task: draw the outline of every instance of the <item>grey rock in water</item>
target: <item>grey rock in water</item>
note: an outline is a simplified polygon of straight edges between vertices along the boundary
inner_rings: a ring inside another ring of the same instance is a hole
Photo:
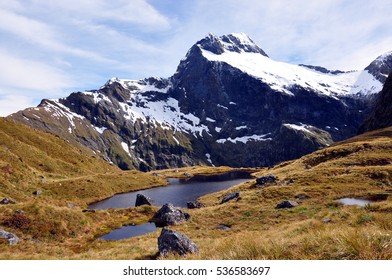
[[[136,198],[135,207],[137,207],[143,205],[152,205],[152,201],[153,201],[152,199],[142,194],[137,194]]]
[[[239,198],[239,194],[240,196],[239,192],[235,192],[231,193],[225,196],[222,200],[220,204],[226,203],[227,202],[236,198]]]
[[[190,209],[200,208],[205,207],[201,202],[195,201],[188,201],[187,204],[187,208]]]
[[[276,182],[277,178],[277,177],[271,174],[268,174],[268,175],[260,177],[257,178],[256,181],[257,184],[262,185],[271,184]]]
[[[184,212],[180,209],[174,207],[172,203],[169,203],[165,204],[156,212],[151,220],[153,222],[159,227],[163,227],[169,225],[176,225],[183,222],[187,221],[190,217],[190,215],[189,214]]]
[[[1,200],[0,203],[1,204],[5,205],[6,204],[15,204],[16,202],[10,199],[6,198],[5,198]]]
[[[294,201],[288,200],[286,201],[284,201],[280,203],[276,206],[277,209],[290,208],[292,208],[298,206],[298,203]]]
[[[158,247],[160,256],[166,256],[171,253],[176,253],[180,255],[184,255],[190,253],[196,253],[199,251],[197,245],[190,239],[185,235],[177,231],[174,231],[167,228],[163,228],[161,234],[158,238]]]
[[[18,243],[19,239],[15,234],[8,232],[4,230],[0,229],[0,238],[7,239],[9,243],[9,245],[16,245]]]

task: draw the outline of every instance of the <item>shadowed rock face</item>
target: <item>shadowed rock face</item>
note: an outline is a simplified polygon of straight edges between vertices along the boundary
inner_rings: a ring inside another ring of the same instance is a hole
[[[369,115],[362,126],[360,126],[359,133],[364,133],[364,132],[383,128],[387,127],[392,126],[392,75],[389,75],[380,94],[378,96],[375,102],[373,111]]]
[[[183,255],[191,253],[197,253],[198,249],[197,245],[185,235],[177,231],[174,231],[163,227],[161,234],[158,239],[158,247],[160,256],[165,256],[171,253],[176,253],[180,255]]]
[[[197,165],[227,165],[235,167],[270,166],[281,161],[292,159],[355,135],[368,111],[371,98],[360,94],[338,94],[325,82],[319,81],[315,84],[300,83],[304,69],[310,73],[317,73],[331,77],[347,74],[341,71],[332,71],[316,66],[294,66],[299,72],[289,86],[275,87],[280,80],[274,73],[266,73],[264,78],[257,77],[226,62],[210,59],[205,55],[239,55],[245,59],[250,54],[269,60],[266,53],[244,34],[231,34],[218,37],[210,34],[190,48],[185,58],[180,63],[175,74],[169,78],[148,78],[141,80],[128,80],[112,79],[98,90],[75,92],[60,100],[43,100],[37,108],[30,108],[11,115],[11,119],[58,135],[73,144],[90,148],[93,156],[101,157],[124,169],[138,169],[143,171]],[[375,77],[381,81],[384,73],[392,68],[387,55],[371,64],[367,69]],[[267,82],[275,78],[277,82]]]

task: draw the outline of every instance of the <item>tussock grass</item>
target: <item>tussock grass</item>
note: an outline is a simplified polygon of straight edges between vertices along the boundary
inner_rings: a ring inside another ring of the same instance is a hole
[[[189,236],[199,247],[200,253],[183,257],[171,255],[165,259],[392,259],[392,143],[392,127],[359,136],[295,160],[280,164],[268,169],[246,169],[258,176],[272,174],[278,177],[278,183],[263,187],[257,186],[254,179],[226,190],[204,196],[199,200],[208,207],[198,209],[188,209],[191,219],[186,223],[170,227]],[[184,177],[186,172],[193,174],[217,174],[235,170],[229,167],[210,168],[201,166],[144,173],[136,171],[124,172],[78,149],[69,146],[66,142],[55,136],[37,131],[0,119],[0,199],[6,197],[16,200],[16,204],[0,205],[0,227],[17,234],[22,239],[18,245],[10,246],[5,242],[0,242],[0,259],[155,259],[158,251],[157,240],[160,230],[146,235],[118,241],[104,241],[97,238],[115,228],[134,223],[147,222],[158,208],[147,206],[125,209],[111,209],[92,212],[82,212],[88,203],[122,192],[164,185],[166,177]],[[343,205],[335,200],[344,197],[368,197],[386,193],[386,199],[363,207]],[[300,205],[290,209],[276,209],[276,205],[283,200],[295,200]],[[225,195],[235,191],[240,192],[240,199],[219,204]],[[34,190],[43,190],[39,196],[31,195]],[[229,230],[218,229],[221,224],[229,226]],[[24,210],[19,215],[14,210]]]

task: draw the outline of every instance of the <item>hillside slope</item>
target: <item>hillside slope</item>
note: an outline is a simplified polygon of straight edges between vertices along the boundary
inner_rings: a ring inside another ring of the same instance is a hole
[[[59,243],[71,239],[77,240],[81,236],[91,238],[90,234],[95,234],[104,226],[110,225],[118,217],[114,213],[111,218],[104,215],[92,217],[87,213],[82,212],[89,203],[111,196],[116,193],[139,189],[148,188],[167,184],[164,179],[137,171],[125,172],[94,155],[84,147],[76,148],[57,136],[30,128],[0,117],[0,202],[0,229],[16,234],[20,240],[20,245],[11,248],[4,240],[0,238],[0,259],[7,258],[28,258],[41,250],[46,251],[46,258],[54,258],[52,254]],[[40,250],[34,246],[41,244]]]
[[[391,221],[392,215],[392,127],[351,138],[293,161],[285,162],[260,172],[256,176],[272,174],[277,177],[277,182],[264,186],[258,185],[252,180],[223,191],[205,196],[199,200],[208,207],[198,209],[187,209],[192,218],[186,223],[172,227],[190,237],[200,247],[200,253],[186,256],[187,259],[392,259]],[[107,184],[118,190],[153,186],[162,182],[161,176],[152,176],[135,171],[123,172],[116,169],[107,174],[88,172],[80,165],[82,172],[62,174],[68,178],[53,178],[45,170],[22,179],[39,181],[43,173],[48,180],[35,186],[14,183],[20,174],[11,170],[21,170],[18,162],[29,161],[20,154],[21,160],[8,163],[10,167],[2,168],[2,181],[0,194],[16,200],[16,204],[0,205],[0,228],[17,234],[21,239],[17,245],[11,246],[0,240],[0,259],[150,259],[156,257],[158,231],[143,236],[117,241],[102,241],[96,237],[124,224],[146,222],[158,208],[149,206],[125,209],[111,209],[85,213],[81,211],[92,197],[99,197],[95,192],[101,190],[108,195]],[[48,142],[47,147],[53,141],[60,146],[65,142],[53,136],[33,131],[18,125],[13,131],[19,127],[35,138],[42,137]],[[342,205],[337,198],[368,198],[372,203],[364,207]],[[234,191],[240,192],[240,199],[220,204],[223,196]],[[300,205],[289,209],[276,209],[277,204],[285,200],[295,201]],[[8,150],[3,147],[10,146],[8,157],[15,148],[8,142],[4,145],[2,141],[2,153]],[[93,172],[104,172],[112,167],[102,162],[102,169],[98,168]],[[37,186],[44,191],[36,197],[30,193]],[[15,124],[3,120],[2,124],[10,128]],[[26,169],[40,167],[39,163],[27,165]],[[2,157],[2,167],[8,166],[6,157]],[[215,171],[203,166],[202,173]],[[230,229],[226,230],[219,229],[222,224]],[[50,154],[44,147],[38,149]],[[58,192],[64,186],[66,192]],[[181,258],[172,254],[169,258]],[[23,139],[25,143],[33,140]],[[21,209],[23,213],[14,213]]]

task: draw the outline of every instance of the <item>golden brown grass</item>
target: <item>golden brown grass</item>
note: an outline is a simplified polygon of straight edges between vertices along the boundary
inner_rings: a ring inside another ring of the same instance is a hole
[[[226,190],[200,198],[207,208],[187,210],[191,216],[190,221],[172,228],[183,232],[199,245],[200,250],[198,254],[181,257],[172,254],[168,259],[381,259],[392,259],[392,196],[364,207],[342,205],[335,200],[342,197],[362,197],[382,193],[392,194],[392,129],[388,128],[356,137],[293,161],[282,163],[270,169],[249,169],[258,176],[273,174],[278,177],[278,183],[265,187],[257,187],[254,179]],[[0,227],[15,233],[22,239],[16,246],[10,246],[5,242],[0,242],[0,259],[154,259],[158,250],[157,241],[160,230],[146,235],[119,241],[99,241],[97,237],[123,225],[146,222],[158,208],[147,206],[134,208],[101,210],[94,212],[82,212],[88,203],[120,192],[157,186],[165,183],[165,177],[185,177],[184,173],[199,174],[223,173],[233,169],[226,167],[193,167],[144,173],[134,171],[124,172],[74,148],[69,148],[65,142],[51,135],[18,127],[12,128],[14,124],[0,120],[0,199],[7,197],[16,200],[18,204],[0,205]],[[240,191],[240,200],[220,205],[221,197],[233,191]],[[275,209],[276,204],[287,199],[299,201],[299,206],[291,209]],[[45,144],[41,145],[30,137],[42,137]],[[220,224],[229,225],[231,230],[222,230],[218,228]],[[44,190],[41,195],[35,196],[30,193],[38,189]],[[14,213],[17,209],[23,210],[22,219]],[[296,199],[299,194],[308,197],[302,200]],[[57,153],[58,146],[63,150]],[[328,218],[331,222],[322,222]]]

